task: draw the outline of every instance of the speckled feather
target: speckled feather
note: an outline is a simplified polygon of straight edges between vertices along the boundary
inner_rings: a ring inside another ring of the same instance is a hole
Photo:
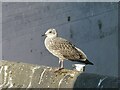
[[[58,37],[57,31],[53,28],[50,29],[49,28],[47,32],[46,30],[45,36],[47,36],[45,39],[45,46],[49,52],[50,52],[55,56],[59,58],[59,62],[60,68],[63,68],[63,60],[67,60],[65,59],[73,61],[81,62],[85,64],[89,64],[93,65],[93,63],[88,60],[87,57],[83,52],[83,51],[76,47],[68,41],[67,40],[60,37]]]
[[[78,59],[85,61],[83,60],[87,58],[85,54],[81,51],[78,50],[75,46],[65,39],[58,37],[54,37],[56,38],[47,38],[45,39],[46,47],[51,53],[59,58],[63,59],[78,60],[80,60]]]

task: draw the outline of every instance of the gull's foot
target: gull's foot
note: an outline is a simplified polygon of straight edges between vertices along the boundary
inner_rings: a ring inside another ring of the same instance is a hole
[[[58,72],[62,70],[63,69],[65,68],[59,68],[54,71],[57,72]]]

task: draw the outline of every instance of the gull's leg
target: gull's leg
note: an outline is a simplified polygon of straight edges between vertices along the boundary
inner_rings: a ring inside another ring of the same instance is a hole
[[[59,66],[58,66],[60,69],[61,65],[61,60],[59,60]]]
[[[57,72],[61,70],[64,69],[64,64],[62,59],[59,59],[59,68],[56,70],[54,71]]]
[[[63,69],[64,67],[64,65],[63,60],[59,59],[59,70]]]

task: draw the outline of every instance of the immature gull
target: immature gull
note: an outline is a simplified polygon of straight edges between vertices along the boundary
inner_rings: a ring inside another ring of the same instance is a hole
[[[45,46],[49,52],[53,54],[55,56],[59,58],[59,69],[63,69],[64,65],[63,67],[63,61],[66,60],[75,61],[83,63],[86,65],[86,64],[90,64],[93,65],[93,63],[89,61],[88,61],[87,57],[83,52],[83,51],[76,47],[71,43],[67,40],[63,38],[59,37],[58,36],[57,31],[53,28],[50,29],[49,28],[43,36],[46,36],[44,43],[45,43]]]

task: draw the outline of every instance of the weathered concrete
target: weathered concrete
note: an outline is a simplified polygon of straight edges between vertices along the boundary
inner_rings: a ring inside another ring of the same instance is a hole
[[[117,78],[113,77],[111,77],[99,75],[87,73],[78,72],[73,70],[68,70],[64,69],[56,72],[56,68],[48,67],[44,66],[40,66],[36,65],[23,63],[17,62],[13,62],[5,61],[1,60],[0,63],[0,89],[3,88],[57,88],[59,90],[59,88],[93,88],[117,88],[118,86],[117,87],[118,82]]]
[[[23,63],[16,62],[0,61],[0,87],[3,88],[72,88],[74,84],[74,82],[76,79],[76,78],[79,74],[79,72],[74,71],[70,70],[66,70],[66,69],[56,72],[55,73],[56,68],[54,68],[42,66],[35,65]]]
[[[76,80],[74,86],[76,88],[117,88],[118,86],[118,78],[114,77],[107,76],[94,74],[87,73],[83,73],[79,75]]]

